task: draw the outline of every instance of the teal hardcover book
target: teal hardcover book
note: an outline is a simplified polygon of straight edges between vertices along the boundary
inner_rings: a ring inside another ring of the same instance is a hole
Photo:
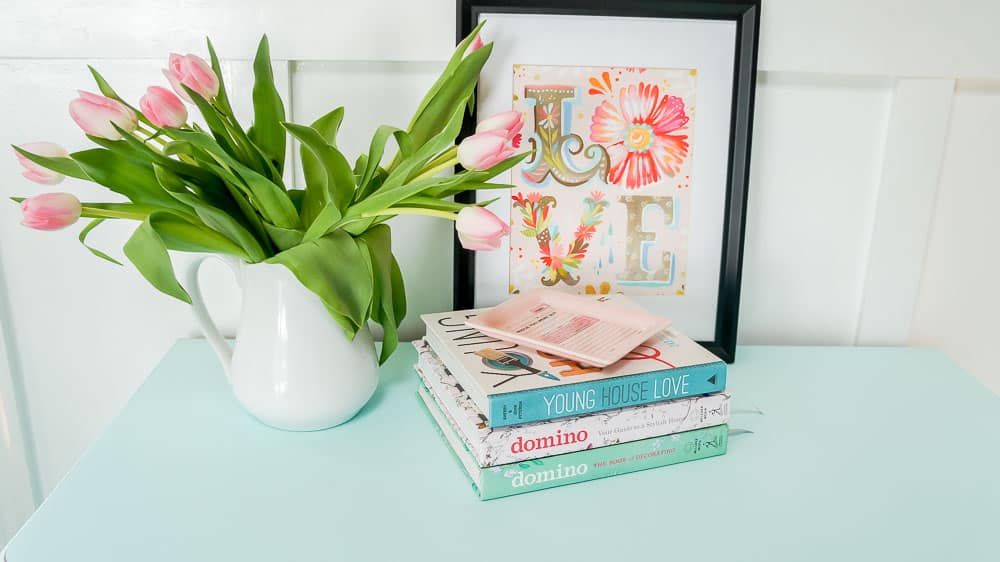
[[[468,477],[481,500],[488,500],[649,469],[717,456],[725,454],[728,442],[728,428],[725,424],[691,431],[559,455],[528,461],[483,468],[479,466],[445,413],[439,408],[429,391],[421,385],[417,393],[432,419]]]
[[[725,391],[726,365],[720,359],[675,329],[669,328],[651,338],[614,364],[602,368],[590,367],[488,336],[465,325],[465,319],[478,313],[473,310],[422,315],[427,328],[426,341],[460,383],[493,428],[530,423]]]

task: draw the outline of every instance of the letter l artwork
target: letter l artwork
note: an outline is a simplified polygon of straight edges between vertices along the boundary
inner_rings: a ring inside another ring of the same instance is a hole
[[[565,100],[574,98],[576,90],[573,86],[525,86],[524,98],[534,100],[535,134],[528,139],[536,153],[527,163],[523,172],[526,178],[535,183],[541,183],[549,173],[560,183],[567,186],[578,186],[596,176],[606,183],[610,164],[608,153],[601,145],[595,144],[588,146],[584,152],[583,138],[573,133],[563,135],[561,131],[563,127],[563,104]],[[589,170],[577,171],[563,157],[563,148],[572,155],[578,155],[582,150],[587,158],[598,161]]]

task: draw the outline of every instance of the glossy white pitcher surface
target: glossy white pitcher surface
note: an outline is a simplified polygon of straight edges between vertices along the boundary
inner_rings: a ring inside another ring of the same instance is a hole
[[[330,315],[319,298],[303,286],[285,266],[274,264],[247,264],[231,259],[218,257],[233,268],[243,290],[242,310],[234,347],[223,337],[209,315],[199,288],[198,271],[208,255],[192,263],[188,271],[187,286],[192,298],[195,315],[204,333],[221,360],[236,397],[246,410],[263,423],[283,430],[308,431],[332,427],[350,420],[373,395],[378,379],[378,365],[372,338],[367,328],[360,330],[353,341],[348,340],[344,331]]]

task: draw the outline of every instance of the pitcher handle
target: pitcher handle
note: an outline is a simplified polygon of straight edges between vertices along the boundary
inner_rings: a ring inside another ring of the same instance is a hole
[[[191,298],[195,317],[201,330],[222,363],[226,377],[230,379],[233,349],[217,327],[208,310],[201,292],[199,276],[201,265],[207,260],[213,258],[223,262],[232,270],[239,282],[239,276],[238,261],[227,256],[208,255],[197,258],[188,267],[186,275],[186,282],[188,291]]]

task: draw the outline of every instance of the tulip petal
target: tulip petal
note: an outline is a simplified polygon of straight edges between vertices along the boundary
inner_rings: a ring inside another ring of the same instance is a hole
[[[180,98],[189,103],[193,103],[193,101],[181,85],[180,81],[172,71],[168,69],[163,69],[162,72],[170,84],[172,88]]]
[[[482,170],[488,168],[482,163],[494,160],[496,154],[502,152],[507,139],[504,134],[493,131],[480,132],[466,138],[461,142],[457,150],[457,157],[462,166],[470,170]]]
[[[476,206],[464,207],[459,213],[456,222],[456,229],[460,242],[465,249],[476,251],[485,251],[494,250],[500,247],[502,238],[510,234],[509,225],[487,209]]]
[[[140,100],[139,107],[149,120],[159,127],[179,127],[186,123],[188,115],[187,110],[183,103],[176,95],[165,88],[158,86],[151,86]]]
[[[136,115],[131,109],[116,100],[84,91],[79,91],[79,97],[70,103],[69,110],[71,118],[88,134],[112,140],[118,140],[122,137],[111,123],[128,132],[135,130],[138,124]]]
[[[34,182],[46,185],[52,185],[60,183],[64,178],[63,174],[48,169],[30,160],[22,154],[15,151],[15,155],[19,163],[26,171],[22,173],[24,177]],[[67,158],[69,153],[61,146],[50,142],[33,142],[19,145],[19,148],[36,155],[52,158]]]
[[[39,230],[58,230],[75,223],[80,218],[82,211],[82,206],[79,200],[71,194],[65,193],[46,193],[23,200],[21,204],[23,218],[21,224],[28,227]]]
[[[459,239],[461,244],[464,249],[472,251],[490,251],[498,249],[500,246],[501,241],[499,238],[495,239],[480,239],[459,233]]]
[[[110,116],[106,112],[94,107],[82,99],[77,99],[70,102],[69,109],[70,116],[78,126],[88,134],[111,140],[118,140],[122,137],[111,124]]]

